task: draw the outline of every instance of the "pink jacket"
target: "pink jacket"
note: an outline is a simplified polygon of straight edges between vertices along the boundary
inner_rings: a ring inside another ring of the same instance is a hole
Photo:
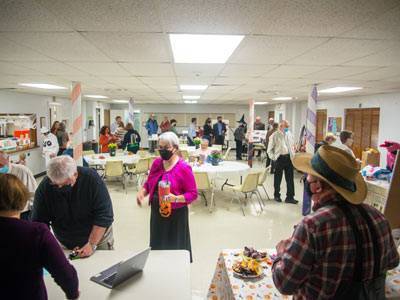
[[[158,157],[153,163],[147,180],[144,185],[145,190],[149,193],[149,203],[153,200],[154,193],[158,183],[160,176],[164,180],[168,179],[171,184],[171,193],[175,195],[183,195],[187,203],[172,203],[172,208],[174,209],[182,207],[192,202],[197,199],[197,189],[193,173],[191,168],[183,159],[179,159],[176,165],[169,171],[165,171],[163,166],[162,159]]]

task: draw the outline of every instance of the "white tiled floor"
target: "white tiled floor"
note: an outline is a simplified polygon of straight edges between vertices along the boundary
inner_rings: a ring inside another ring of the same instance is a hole
[[[217,205],[215,210],[211,215],[200,197],[190,208],[190,225],[193,255],[194,260],[191,274],[193,299],[202,299],[206,295],[209,284],[212,278],[219,252],[225,248],[240,248],[246,245],[261,248],[273,248],[278,241],[291,235],[294,226],[301,218],[301,201],[297,205],[281,203],[277,203],[273,200],[267,200],[265,209],[262,214],[258,214],[252,205],[247,205],[244,218],[237,202],[230,206],[231,193],[227,191],[217,191],[215,197]],[[126,249],[138,250],[148,245],[149,239],[149,230],[150,210],[148,206],[140,208],[136,205],[136,188],[133,183],[129,183],[127,194],[122,188],[122,184],[111,181],[108,185],[113,203],[115,217],[114,228],[116,247]],[[301,200],[302,190],[298,176],[295,177],[296,199]],[[267,189],[270,195],[273,196],[273,175],[267,179]],[[285,181],[282,180],[282,191],[285,192]],[[255,167],[262,167],[258,162]],[[235,183],[235,178],[232,178],[231,182]],[[262,195],[266,197],[264,192],[260,190]],[[285,196],[283,192],[282,196],[283,200]]]

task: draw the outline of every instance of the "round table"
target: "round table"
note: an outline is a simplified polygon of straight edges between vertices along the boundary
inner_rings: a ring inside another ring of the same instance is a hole
[[[105,165],[107,161],[122,161],[124,165],[125,164],[134,164],[138,162],[138,161],[141,157],[138,155],[131,155],[123,154],[117,155],[113,157],[110,156],[109,153],[102,153],[100,154],[88,155],[84,156],[84,158],[87,162],[90,165],[105,166]],[[100,157],[104,157],[105,158],[100,158]]]

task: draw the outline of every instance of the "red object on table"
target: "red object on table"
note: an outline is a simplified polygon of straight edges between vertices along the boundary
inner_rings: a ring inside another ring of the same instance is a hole
[[[21,136],[22,134],[25,139],[26,134],[28,134],[29,139],[30,137],[30,130],[28,129],[25,130],[15,130],[14,133],[14,137],[16,138],[20,138]]]

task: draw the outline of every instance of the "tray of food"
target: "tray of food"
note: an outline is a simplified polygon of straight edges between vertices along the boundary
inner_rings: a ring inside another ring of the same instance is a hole
[[[257,279],[262,278],[264,274],[263,269],[263,268],[257,260],[250,258],[243,257],[242,261],[237,261],[234,263],[232,268],[235,276],[236,276],[243,279]]]

